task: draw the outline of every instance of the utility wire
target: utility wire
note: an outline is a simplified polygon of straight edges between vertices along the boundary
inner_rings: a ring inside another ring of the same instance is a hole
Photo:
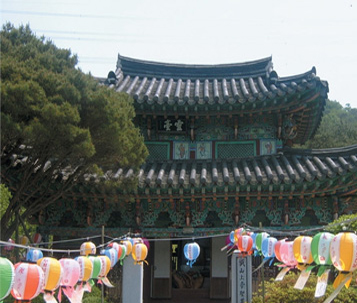
[[[348,219],[343,221],[328,225],[314,228],[306,229],[299,229],[287,231],[279,231],[267,228],[263,228],[255,227],[244,224],[241,227],[252,231],[267,232],[272,234],[276,234],[282,236],[297,236],[302,234],[306,234],[310,233],[314,231],[324,230],[338,226],[347,226],[351,223],[357,220],[357,216],[356,218]],[[71,250],[61,249],[55,249],[39,248],[32,246],[28,246],[4,241],[0,241],[0,246],[12,246],[21,248],[26,249],[38,249],[49,252],[54,252],[69,253],[80,252],[80,249]],[[191,236],[176,238],[152,238],[146,240],[150,241],[170,241],[191,240],[211,238],[217,237],[228,236],[225,232],[224,234],[219,234],[207,236]],[[97,246],[97,248],[101,248],[105,247],[111,243],[116,241],[120,241],[127,238],[132,237],[141,237],[141,233],[132,233],[128,232],[128,233],[120,237],[114,238],[107,236],[103,236],[112,240]],[[68,240],[57,241],[53,242],[47,242],[32,244],[36,246],[55,243],[62,243],[80,241],[92,239],[97,238],[102,236],[100,235],[88,237]]]

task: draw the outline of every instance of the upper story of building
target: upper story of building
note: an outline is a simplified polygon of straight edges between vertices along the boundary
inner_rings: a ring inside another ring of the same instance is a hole
[[[244,63],[209,65],[172,64],[134,59],[118,55],[116,72],[109,72],[106,83],[117,91],[127,93],[133,97],[137,117],[135,122],[141,129],[150,153],[149,160],[224,159],[246,157],[277,153],[281,147],[302,144],[312,137],[320,124],[328,91],[328,83],[317,77],[315,67],[302,74],[281,78],[274,69],[271,57]]]

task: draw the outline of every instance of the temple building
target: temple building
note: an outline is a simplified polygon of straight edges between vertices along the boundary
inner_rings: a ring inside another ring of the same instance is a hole
[[[136,113],[135,124],[140,128],[149,151],[149,157],[139,171],[117,167],[110,176],[117,179],[137,178],[139,186],[133,191],[109,191],[99,186],[95,177],[89,175],[86,182],[78,185],[59,202],[49,207],[43,215],[46,219],[40,227],[40,232],[60,237],[64,235],[75,237],[99,234],[101,226],[105,225],[105,233],[114,237],[130,232],[137,233],[149,239],[171,239],[171,241],[152,241],[149,253],[149,265],[144,270],[144,302],[153,302],[158,299],[165,303],[179,296],[185,299],[185,289],[190,288],[190,297],[193,301],[196,293],[213,301],[218,299],[228,302],[230,295],[230,265],[225,252],[220,252],[230,231],[243,224],[282,230],[316,227],[327,224],[342,214],[356,212],[357,170],[357,145],[331,149],[317,150],[295,149],[294,146],[303,144],[313,137],[320,124],[328,92],[328,83],[317,76],[315,67],[305,73],[281,78],[274,69],[271,57],[237,64],[199,65],[171,64],[134,59],[119,55],[116,68],[104,82],[109,88],[132,96]],[[182,251],[187,238],[195,239],[201,245],[201,254],[192,269],[188,269]],[[195,272],[185,281],[190,270]]]

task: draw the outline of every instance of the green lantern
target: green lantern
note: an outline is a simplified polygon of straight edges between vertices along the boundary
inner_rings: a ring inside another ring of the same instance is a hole
[[[12,263],[8,259],[1,257],[0,258],[0,301],[1,301],[8,296],[12,288],[14,281],[15,276],[14,267]]]

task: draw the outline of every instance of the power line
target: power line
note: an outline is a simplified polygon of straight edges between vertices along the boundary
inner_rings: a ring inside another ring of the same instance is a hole
[[[116,19],[114,20],[123,19],[135,19],[131,17],[118,16],[102,15],[79,14],[63,13],[42,12],[34,11],[28,11],[8,10],[0,10],[1,13],[13,14],[22,15],[33,15],[42,16],[61,17],[82,18],[86,18],[107,19]]]

